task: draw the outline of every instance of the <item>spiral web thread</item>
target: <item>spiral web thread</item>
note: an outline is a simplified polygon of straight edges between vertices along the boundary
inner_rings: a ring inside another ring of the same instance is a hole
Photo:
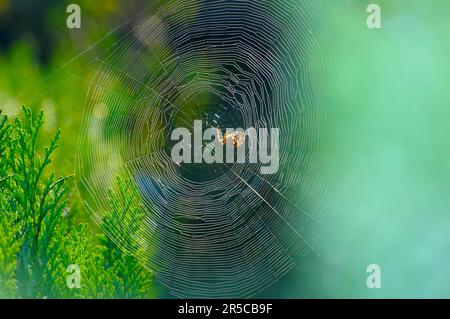
[[[327,109],[320,102],[323,94],[319,79],[327,72],[322,35],[327,32],[323,9],[317,1],[170,1],[156,13],[136,22],[135,26],[110,48],[97,57],[98,71],[91,80],[85,107],[78,151],[77,175],[84,202],[95,221],[111,209],[107,192],[118,174],[130,177],[136,185],[142,204],[136,217],[139,227],[128,227],[128,223],[109,227],[105,230],[123,249],[136,256],[177,297],[251,297],[275,282],[295,266],[298,258],[315,251],[317,237],[324,227],[330,163],[320,150],[320,144],[326,134],[323,129]],[[170,157],[170,134],[175,127],[191,127],[194,119],[202,119],[204,127],[280,128],[280,168],[275,175],[260,175],[261,164],[175,164]]]

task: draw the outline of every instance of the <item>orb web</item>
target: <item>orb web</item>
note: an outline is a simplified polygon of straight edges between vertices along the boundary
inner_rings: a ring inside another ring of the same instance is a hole
[[[137,21],[132,29],[96,58],[98,70],[91,80],[83,113],[83,120],[78,151],[77,174],[85,206],[97,222],[110,208],[107,192],[117,175],[127,175],[135,184],[142,202],[139,214],[139,227],[111,226],[105,230],[124,250],[136,256],[177,297],[250,297],[274,283],[295,266],[298,258],[315,251],[315,243],[325,221],[325,195],[321,199],[317,195],[328,191],[330,163],[318,147],[326,134],[322,126],[326,118],[326,106],[321,103],[322,90],[320,79],[327,74],[326,56],[323,49],[324,36],[327,32],[326,12],[318,2],[310,0],[262,1],[188,1],[171,1],[153,14]],[[171,132],[178,127],[192,128],[193,120],[202,120],[203,127],[238,128],[280,128],[279,169],[275,175],[261,175],[261,163],[223,164],[200,164],[174,163],[171,158]],[[123,238],[132,238],[134,246]]]

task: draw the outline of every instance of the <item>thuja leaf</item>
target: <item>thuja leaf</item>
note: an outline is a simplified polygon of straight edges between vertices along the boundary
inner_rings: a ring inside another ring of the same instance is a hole
[[[0,297],[55,298],[143,298],[148,296],[151,278],[151,274],[145,270],[135,257],[140,245],[131,234],[140,231],[141,208],[138,193],[133,183],[129,180],[118,179],[116,189],[110,192],[110,210],[103,219],[103,228],[118,231],[116,241],[100,234],[98,242],[85,224],[73,225],[67,217],[69,188],[66,183],[70,177],[56,177],[55,172],[47,172],[61,134],[57,132],[41,153],[38,143],[39,134],[44,121],[42,111],[34,118],[30,108],[23,107],[24,118],[17,118],[11,125],[6,116],[0,117]],[[68,284],[68,266],[75,266],[79,270],[80,286],[75,288]]]

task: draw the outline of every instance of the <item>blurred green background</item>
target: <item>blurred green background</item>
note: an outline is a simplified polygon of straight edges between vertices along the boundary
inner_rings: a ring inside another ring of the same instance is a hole
[[[298,267],[274,286],[262,293],[260,297],[322,297],[327,298],[344,297],[370,298],[393,297],[450,297],[450,213],[450,165],[449,161],[450,83],[450,2],[443,0],[428,1],[382,0],[375,1],[343,0],[323,2],[330,14],[326,17],[335,26],[334,35],[328,39],[326,52],[334,62],[322,81],[329,113],[325,129],[330,131],[332,136],[323,147],[335,165],[334,180],[338,189],[327,205],[333,216],[317,243],[319,256],[311,254],[299,261]],[[68,30],[65,24],[67,5],[73,1],[0,0],[0,107],[7,115],[18,115],[22,103],[45,111],[46,119],[45,129],[50,134],[61,128],[63,139],[53,164],[58,174],[73,174],[81,114],[89,83],[74,75],[83,70],[84,75],[96,73],[97,65],[91,63],[96,54],[114,43],[120,33],[107,33],[149,5],[149,1],[76,1],[82,8],[82,30]],[[366,6],[371,3],[378,3],[382,10],[382,29],[368,29]],[[368,289],[366,285],[368,264],[378,264],[381,268],[381,289]],[[72,206],[78,207],[80,220],[88,220],[75,195]],[[150,11],[155,10],[163,1],[152,1]]]

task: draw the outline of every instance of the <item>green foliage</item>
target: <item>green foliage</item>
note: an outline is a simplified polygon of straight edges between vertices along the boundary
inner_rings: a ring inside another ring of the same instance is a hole
[[[6,210],[8,200],[1,191],[0,196],[0,258],[0,298],[14,297],[16,294],[16,282],[15,278],[16,262],[16,256],[19,251],[20,245],[19,226],[14,222],[18,219],[16,214],[10,210]],[[7,144],[8,144],[10,138],[11,128],[6,116],[1,116],[0,123],[0,190],[6,184],[11,176],[8,173],[8,163],[6,159]]]
[[[134,184],[128,179],[117,178],[117,191],[110,191],[110,213],[103,218],[103,229],[111,234],[109,237],[101,234],[100,241],[102,243],[104,260],[106,269],[110,270],[113,275],[111,281],[114,286],[114,297],[119,298],[136,298],[146,293],[146,288],[150,283],[150,278],[147,271],[143,269],[136,258],[132,256],[137,254],[140,248],[139,241],[139,233],[141,230],[141,221],[143,217],[141,203],[137,190]],[[113,242],[110,238],[117,238],[117,243]],[[126,255],[123,251],[127,251]]]
[[[43,123],[43,112],[39,113],[36,119],[33,118],[30,109],[24,108],[25,122],[17,118],[11,135],[12,139],[7,154],[9,160],[8,170],[11,174],[6,187],[9,209],[17,214],[16,224],[19,230],[19,234],[23,241],[19,250],[16,276],[19,293],[21,297],[44,297],[47,289],[46,282],[50,279],[47,266],[54,258],[64,232],[64,225],[61,221],[63,211],[67,204],[65,195],[68,189],[64,187],[66,178],[55,178],[54,172],[47,178],[42,178],[44,171],[51,161],[50,156],[57,146],[56,144],[60,136],[59,131],[52,139],[49,147],[45,148],[43,160],[38,157],[35,149],[38,135]]]
[[[70,190],[67,177],[55,177],[55,173],[46,173],[52,160],[51,155],[57,147],[60,131],[53,137],[41,156],[36,146],[43,120],[42,112],[34,118],[30,109],[23,107],[24,119],[17,118],[12,125],[5,115],[0,120],[0,297],[49,298],[138,298],[147,296],[150,285],[150,274],[138,262],[135,257],[125,254],[111,240],[102,235],[98,242],[85,225],[72,225],[67,195]],[[104,227],[108,229],[131,222],[137,200],[137,191],[129,186],[133,183],[118,180],[120,193],[111,192],[111,210],[104,218]],[[71,289],[67,283],[69,274],[66,269],[70,265],[77,265],[80,270],[81,287]]]

